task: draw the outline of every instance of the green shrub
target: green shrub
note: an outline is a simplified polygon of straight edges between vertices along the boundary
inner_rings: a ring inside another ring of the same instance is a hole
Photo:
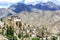
[[[3,33],[1,32],[0,32],[1,35]]]
[[[9,36],[7,38],[10,40],[18,40],[16,36],[7,35]]]
[[[18,38],[22,38],[20,37],[22,36],[20,32],[18,35]]]
[[[52,39],[53,40],[57,40],[57,37],[53,36]]]
[[[9,40],[13,40],[13,36],[9,35],[7,37]]]
[[[6,35],[9,35],[14,36],[14,30],[13,26],[9,26],[8,28],[7,26],[7,31]]]
[[[14,30],[13,26],[8,26],[10,27],[7,27],[6,35],[9,40],[17,40],[17,38],[18,37],[14,36]]]
[[[16,36],[15,37],[14,35],[13,40],[18,40]]]
[[[38,38],[32,38],[32,40],[41,40]]]
[[[29,36],[29,34],[27,32],[25,36],[24,37],[24,38],[28,38]]]

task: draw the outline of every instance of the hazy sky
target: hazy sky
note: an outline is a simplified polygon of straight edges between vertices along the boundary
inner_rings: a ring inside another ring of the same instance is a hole
[[[51,1],[59,5],[60,5],[60,0],[0,0],[0,8],[6,8],[10,6],[10,5],[14,3],[21,2],[27,4],[33,4],[34,5],[40,2],[46,2]]]

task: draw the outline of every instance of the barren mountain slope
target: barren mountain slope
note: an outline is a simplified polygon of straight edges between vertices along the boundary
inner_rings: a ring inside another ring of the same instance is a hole
[[[60,17],[60,10],[54,11],[44,11],[40,10],[40,12],[24,12],[24,11],[18,14],[19,17],[21,18],[22,22],[30,25],[36,27],[40,27],[44,26],[47,27],[51,27],[52,30],[54,28],[57,27],[56,29],[59,31],[60,29],[57,28],[60,28],[59,25],[60,27],[60,21],[59,23]]]

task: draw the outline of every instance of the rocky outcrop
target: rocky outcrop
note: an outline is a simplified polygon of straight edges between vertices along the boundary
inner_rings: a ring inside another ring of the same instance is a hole
[[[58,33],[59,29],[58,29],[60,25],[59,26],[60,22],[59,24],[60,16],[60,11],[59,13],[60,10],[54,11],[44,11],[40,10],[39,12],[22,12],[17,15],[21,18],[21,20],[22,22],[33,26],[34,27],[47,27],[49,31],[50,30],[52,34],[52,30],[54,30],[54,34],[55,32]],[[56,27],[56,31],[55,29]],[[58,22],[58,23],[57,24],[57,22]]]

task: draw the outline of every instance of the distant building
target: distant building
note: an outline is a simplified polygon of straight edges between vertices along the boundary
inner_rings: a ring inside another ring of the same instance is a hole
[[[13,16],[11,17],[13,21],[21,21],[21,19],[17,16]]]

